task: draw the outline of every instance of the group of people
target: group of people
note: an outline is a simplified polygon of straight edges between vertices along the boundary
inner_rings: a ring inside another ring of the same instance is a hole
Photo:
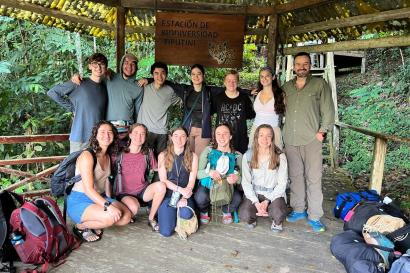
[[[91,76],[83,79],[78,75],[74,75],[71,80],[53,87],[48,93],[51,98],[74,114],[70,137],[70,153],[90,146],[96,155],[87,150],[83,151],[76,163],[76,173],[81,174],[82,180],[75,184],[67,202],[67,213],[75,224],[73,231],[87,242],[101,239],[104,228],[114,225],[125,225],[135,220],[140,206],[149,206],[148,224],[152,230],[164,236],[172,236],[178,218],[191,219],[196,211],[202,224],[210,223],[210,207],[222,206],[222,222],[227,225],[233,222],[234,213],[239,212],[239,218],[250,228],[255,228],[258,215],[272,219],[271,231],[282,232],[285,218],[290,222],[306,219],[315,232],[325,231],[325,227],[320,219],[323,215],[321,182],[322,168],[322,143],[327,131],[331,129],[334,121],[334,110],[330,88],[324,80],[310,76],[310,55],[301,51],[294,59],[295,78],[280,88],[274,72],[269,66],[260,70],[258,87],[252,91],[238,88],[239,76],[238,71],[232,70],[225,75],[224,88],[205,85],[205,71],[202,65],[196,64],[191,67],[191,85],[179,84],[167,80],[168,66],[158,61],[151,66],[152,79],[136,80],[137,58],[129,53],[122,58],[120,73],[107,72],[107,58],[98,52],[87,60]],[[169,106],[182,102],[184,111],[181,126],[168,132],[167,115]],[[293,210],[288,214],[286,195],[289,174],[290,182],[290,205]],[[247,120],[255,118],[248,138]],[[212,114],[216,114],[216,126],[212,127]],[[150,171],[159,172],[151,180]],[[281,128],[284,118],[283,137]],[[251,95],[255,96],[252,103]]]

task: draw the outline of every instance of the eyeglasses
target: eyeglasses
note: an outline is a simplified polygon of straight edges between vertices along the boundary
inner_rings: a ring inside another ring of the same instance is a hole
[[[99,62],[92,62],[91,65],[95,68],[99,67],[104,68],[106,67],[106,64]]]

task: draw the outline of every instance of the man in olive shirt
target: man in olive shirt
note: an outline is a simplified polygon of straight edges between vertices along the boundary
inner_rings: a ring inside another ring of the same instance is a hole
[[[296,55],[294,59],[294,70],[296,74],[296,78],[284,84],[283,88],[286,93],[286,119],[284,129],[284,138],[286,154],[288,161],[289,176],[291,181],[290,188],[291,192],[290,197],[290,204],[293,210],[287,217],[287,222],[295,222],[299,220],[308,218],[308,222],[315,232],[321,232],[325,231],[326,227],[320,220],[323,215],[322,203],[323,199],[321,177],[322,179],[322,143],[328,130],[331,130],[334,122],[334,108],[330,86],[321,78],[312,77],[309,72],[311,64],[309,53],[301,52]]]

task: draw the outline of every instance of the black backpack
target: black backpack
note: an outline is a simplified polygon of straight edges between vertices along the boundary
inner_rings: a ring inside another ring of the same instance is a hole
[[[70,194],[72,188],[75,183],[81,180],[81,175],[75,175],[75,168],[77,159],[84,150],[90,152],[93,157],[94,162],[93,166],[94,170],[97,162],[96,154],[93,149],[87,147],[87,149],[74,152],[69,155],[62,161],[57,169],[51,178],[51,192],[55,197],[59,197]]]
[[[19,258],[14,248],[11,243],[10,238],[11,229],[10,224],[10,219],[12,212],[23,204],[23,198],[15,193],[11,192],[5,191],[0,192],[0,259],[3,264],[7,262],[10,264],[3,266],[0,270],[2,272],[15,272],[15,269],[12,262],[19,260]]]

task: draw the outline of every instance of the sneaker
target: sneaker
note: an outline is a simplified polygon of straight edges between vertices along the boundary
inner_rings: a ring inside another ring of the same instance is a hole
[[[223,213],[223,215],[222,220],[223,224],[231,224],[233,222],[233,218],[231,213]]]
[[[256,226],[256,222],[252,222],[254,223],[250,223],[246,224],[246,227],[249,229],[254,229]]]
[[[387,268],[389,268],[390,267],[389,260],[390,253],[392,252],[394,248],[394,244],[384,235],[379,232],[371,232],[369,233],[363,233],[363,237],[364,237],[366,243],[368,244],[385,247],[385,248],[390,249],[391,249],[391,251],[383,250],[376,247],[373,248],[379,253],[383,260]]]
[[[292,211],[286,218],[287,221],[290,222],[295,222],[303,219],[307,219],[307,215],[306,211],[302,212],[298,212]]]
[[[275,233],[278,233],[283,231],[283,227],[282,224],[277,225],[277,223],[276,225],[274,221],[273,220],[271,227],[271,231]]]
[[[326,226],[319,220],[308,220],[308,223],[312,228],[314,232],[324,232],[326,230]]]
[[[203,224],[208,224],[210,221],[210,216],[209,218],[208,213],[200,213],[200,222]]]

